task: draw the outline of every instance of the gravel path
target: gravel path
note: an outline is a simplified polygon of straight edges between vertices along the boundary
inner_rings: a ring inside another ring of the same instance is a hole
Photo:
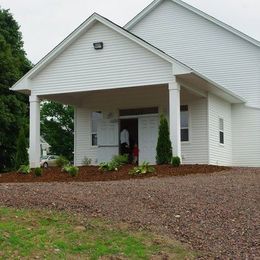
[[[155,231],[166,233],[183,242],[187,243],[194,249],[202,252],[204,258],[212,257],[216,258],[253,259],[260,257],[260,229],[259,225],[260,207],[260,169],[248,169],[237,168],[228,171],[206,175],[193,175],[174,177],[138,179],[122,181],[77,183],[38,183],[16,184],[0,184],[0,205],[23,207],[44,207],[81,212],[91,216],[104,216],[112,220],[129,222],[135,226],[149,228]]]

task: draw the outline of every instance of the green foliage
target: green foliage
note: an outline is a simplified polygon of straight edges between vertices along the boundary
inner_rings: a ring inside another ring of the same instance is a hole
[[[92,158],[84,157],[82,161],[82,165],[84,166],[88,166],[91,165],[92,160],[90,159]]]
[[[74,116],[74,112],[73,107],[53,102],[43,102],[41,105],[41,134],[46,141],[51,145],[51,149],[50,153],[57,154],[61,154],[70,160],[74,159],[73,158],[74,140],[74,122],[73,120]]]
[[[126,154],[122,155],[114,155],[112,159],[112,161],[113,161],[119,165],[121,166],[122,165],[127,164],[129,160],[128,155],[129,154]]]
[[[112,161],[105,163],[107,162],[104,162],[100,163],[99,168],[99,170],[106,171],[118,171],[120,166],[122,165],[118,164],[119,163],[113,160],[110,160]]]
[[[73,177],[74,177],[78,174],[79,168],[75,166],[70,165],[66,165],[63,167],[63,171],[67,172],[68,173]]]
[[[59,156],[56,161],[57,166],[62,168],[63,167],[69,164],[69,160],[65,157],[63,156]]]
[[[175,167],[179,167],[181,162],[180,158],[177,156],[173,157],[172,156],[171,164]]]
[[[9,88],[25,74],[33,65],[27,60],[26,55],[23,49],[23,45],[21,32],[19,30],[19,26],[13,18],[11,13],[8,10],[0,9],[0,127],[0,172],[9,170],[15,167],[15,159],[17,140],[19,132],[19,129],[24,128],[25,134],[27,137],[28,129],[28,97],[22,94],[8,90]]]
[[[34,169],[34,174],[38,177],[42,175],[42,169],[39,167],[38,167]]]
[[[104,162],[100,163],[99,168],[99,170],[106,171],[118,171],[121,166],[128,163],[128,155],[126,154],[122,155],[117,155],[113,156],[112,160],[109,162]]]
[[[27,165],[29,161],[28,160],[27,143],[27,141],[24,133],[24,129],[22,128],[21,127],[19,134],[17,142],[16,150],[15,163],[15,167],[17,170],[20,166],[21,165]]]
[[[28,165],[21,165],[18,170],[17,172],[20,173],[25,174],[29,174],[31,171],[30,166]]]
[[[149,162],[144,162],[139,166],[137,166],[132,169],[129,173],[129,174],[134,175],[141,175],[149,173],[151,173],[155,172],[155,168],[153,166],[149,165]]]
[[[157,155],[156,156],[156,160],[157,164],[161,165],[162,164],[168,164],[171,162],[172,154],[172,146],[169,133],[169,128],[167,120],[165,117],[166,116],[161,115],[160,121],[159,132],[158,140],[156,150]]]

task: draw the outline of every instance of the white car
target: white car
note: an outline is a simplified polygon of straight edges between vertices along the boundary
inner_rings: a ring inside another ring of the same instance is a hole
[[[48,168],[50,166],[57,166],[56,161],[57,160],[59,156],[53,155],[47,155],[42,157],[41,156],[40,166],[46,168]]]

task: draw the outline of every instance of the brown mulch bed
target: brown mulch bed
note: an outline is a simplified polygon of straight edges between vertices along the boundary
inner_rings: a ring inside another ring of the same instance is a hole
[[[33,172],[29,174],[23,174],[15,172],[0,174],[0,183],[5,183],[9,182],[11,183],[16,182],[20,183],[25,182],[74,182],[72,181],[81,182],[102,181],[121,180],[125,180],[137,178],[159,177],[176,176],[191,174],[206,174],[214,172],[218,172],[229,169],[228,167],[224,167],[208,165],[183,165],[179,167],[174,167],[169,165],[165,165],[155,166],[156,172],[140,176],[134,176],[129,174],[129,172],[133,167],[133,165],[125,165],[118,170],[120,171],[110,172],[104,172],[99,170],[97,166],[87,166],[79,167],[79,173],[76,177],[71,177],[68,173],[62,172],[60,168],[56,167],[51,167],[47,169],[43,169],[43,174],[39,177],[35,176]]]

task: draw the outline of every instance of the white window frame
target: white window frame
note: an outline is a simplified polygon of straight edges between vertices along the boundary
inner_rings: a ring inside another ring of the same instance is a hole
[[[186,141],[182,141],[181,139],[181,143],[190,143],[190,133],[191,129],[190,124],[191,126],[190,121],[190,106],[187,104],[182,104],[180,107],[180,132],[184,129],[188,129],[188,140]],[[182,111],[184,112],[188,112],[188,126],[186,127],[182,127],[181,124],[181,113],[182,115],[181,111],[182,113],[181,108],[183,106],[187,106],[188,110],[186,111]],[[181,136],[181,133],[180,134]]]
[[[95,134],[97,136],[97,140],[98,140],[97,131],[95,131],[97,132],[93,131],[93,121],[92,117],[93,113],[100,113],[101,115],[101,119],[102,117],[102,111],[96,110],[95,111],[91,111],[90,114],[90,137],[91,147],[95,148],[99,146],[97,145],[99,144],[93,145],[93,135]]]
[[[225,142],[225,130],[224,119],[223,117],[219,117],[218,120],[218,130],[219,128],[218,134],[219,144],[222,146],[224,146]],[[221,136],[221,132],[223,135],[223,143],[221,142],[221,138],[220,138]],[[222,121],[222,126],[223,126],[221,130],[221,119]]]

